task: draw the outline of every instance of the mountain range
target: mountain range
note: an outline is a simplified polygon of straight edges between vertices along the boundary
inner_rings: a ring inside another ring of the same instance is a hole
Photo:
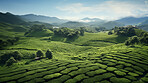
[[[122,18],[118,20],[115,21],[118,22],[122,23],[126,25],[136,25],[140,23],[146,21],[144,20],[148,20],[148,17],[137,17],[139,18],[135,17],[124,17],[126,18]]]
[[[0,22],[14,24],[18,24],[25,23],[25,21],[18,16],[16,15],[14,15],[8,12],[4,13],[1,13],[0,11]]]
[[[36,21],[48,23],[64,23],[68,21],[66,20],[60,19],[56,17],[51,17],[40,15],[31,14],[28,14],[24,15],[20,15],[20,17],[26,21]]]
[[[14,24],[26,24],[30,23],[35,24],[37,23],[38,24],[48,23],[49,25],[49,23],[55,26],[64,27],[74,28],[75,27],[91,27],[89,28],[94,27],[92,28],[97,27],[105,27],[107,29],[111,29],[116,26],[134,25],[138,25],[142,26],[143,25],[147,25],[148,23],[148,17],[138,17],[140,18],[132,17],[127,17],[123,18],[113,21],[108,21],[97,18],[88,18],[90,17],[83,18],[79,21],[72,21],[56,18],[58,17],[51,17],[40,15],[31,14],[21,15],[15,15],[8,12],[6,13],[1,13],[0,11],[0,22]],[[146,27],[147,29],[147,26]]]

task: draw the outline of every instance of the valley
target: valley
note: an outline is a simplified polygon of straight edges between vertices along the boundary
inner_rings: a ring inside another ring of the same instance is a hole
[[[101,23],[101,26],[94,24],[92,28],[89,23],[87,24],[79,22],[73,22],[71,21],[67,22],[63,21],[63,24],[57,25],[41,22],[38,20],[34,20],[30,22],[31,20],[26,21],[21,19],[20,17],[6,12],[6,16],[8,14],[7,20],[0,20],[0,83],[147,83],[148,81],[148,32],[137,26],[141,26],[142,25],[135,26],[129,25],[125,26],[119,23],[115,22],[111,22]],[[13,17],[14,22],[9,18],[9,17]],[[59,28],[52,28],[56,26]],[[141,24],[144,24],[142,20]],[[114,26],[118,24],[120,26]],[[100,27],[106,27],[102,29]],[[146,25],[146,29],[148,28]]]

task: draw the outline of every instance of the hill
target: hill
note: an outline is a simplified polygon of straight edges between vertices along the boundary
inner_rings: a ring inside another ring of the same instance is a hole
[[[32,21],[30,22],[35,21],[37,21],[47,23],[63,23],[68,21],[61,19],[60,19],[56,17],[51,17],[40,15],[31,14],[28,14],[24,15],[20,15],[21,18],[26,20],[27,21]]]
[[[27,28],[23,26],[19,25],[10,24],[6,23],[0,23],[0,39],[6,40],[6,39],[17,36],[24,36],[22,35],[26,32],[24,31],[27,31]]]
[[[83,24],[84,23],[73,21],[69,21],[65,23],[64,23],[58,26],[63,27],[76,28],[77,28],[86,26]]]
[[[74,82],[95,83],[93,82],[117,83],[121,82],[125,83],[138,82],[147,83],[148,73],[147,64],[148,66],[148,59],[147,52],[148,48],[147,46],[143,46],[135,45],[135,47],[126,46],[121,43],[117,44],[113,44],[108,46],[103,47],[81,46],[65,43],[53,41],[48,42],[48,40],[45,40],[45,37],[40,38],[28,37],[27,38],[23,37],[18,43],[18,44],[1,51],[1,54],[7,52],[7,53],[16,51],[17,50],[22,54],[25,59],[13,64],[12,66],[6,67],[1,67],[0,78],[0,82],[29,82],[33,83],[38,82],[63,83],[61,82],[68,83]],[[33,61],[26,58],[31,58],[37,51],[38,49],[42,49],[44,54],[45,53],[47,49],[52,49],[53,57],[53,59],[46,59],[35,60]],[[96,37],[106,37],[102,35],[107,35],[107,33],[98,33]],[[113,38],[109,34],[108,38]]]
[[[17,24],[21,24],[26,22],[23,20],[18,16],[12,14],[8,12],[6,13],[1,13],[0,11],[0,22],[4,23]]]
[[[110,21],[103,24],[101,24],[98,26],[105,27],[107,29],[111,29],[115,27],[116,26],[121,27],[119,26],[123,26],[125,25],[119,22],[114,21]]]
[[[144,30],[148,31],[148,20],[145,20],[145,21],[139,24],[138,27],[139,27]]]
[[[84,32],[84,28],[77,29],[61,28],[50,28],[46,26],[53,26],[49,24],[42,25],[42,22],[29,22],[29,25],[27,22],[26,26],[22,25],[11,24],[5,23],[0,23],[0,66],[0,83],[48,83],[98,83],[96,82],[103,83],[148,83],[148,45],[147,47],[148,41],[147,42],[148,36],[147,32],[140,29],[136,27],[131,26],[125,27],[116,27],[109,31],[103,31],[96,33],[92,33]],[[121,24],[117,22],[112,21],[102,25],[102,27],[106,26],[106,28],[110,29],[116,26]],[[76,28],[83,25],[83,23],[70,21],[65,24],[73,27],[70,28]],[[146,44],[135,43],[133,40],[136,40],[139,39]],[[133,43],[130,45],[125,45],[125,41],[131,39],[130,43]],[[52,59],[47,57],[49,54],[52,55]],[[113,34],[107,34],[111,32]]]
[[[122,18],[118,20],[115,21],[118,22],[122,23],[126,25],[135,25],[140,23],[146,20],[148,20],[148,17],[138,17],[140,18],[134,17],[124,17],[126,18]]]

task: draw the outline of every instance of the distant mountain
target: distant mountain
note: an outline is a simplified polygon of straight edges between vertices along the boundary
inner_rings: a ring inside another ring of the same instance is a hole
[[[140,25],[146,25],[147,24],[148,26],[148,19],[140,23]]]
[[[115,27],[115,26],[120,27],[120,26],[124,26],[124,24],[114,21],[110,21],[108,22],[107,22],[103,24],[102,24],[98,26],[105,27],[107,29],[111,29]]]
[[[97,18],[89,18],[87,17],[80,20],[83,22],[100,22],[104,21],[104,20]]]
[[[20,15],[21,18],[26,20],[27,21],[37,21],[47,23],[63,23],[68,21],[66,20],[60,19],[56,17],[51,17],[39,15],[29,14],[25,15]]]
[[[4,23],[17,24],[21,24],[26,22],[19,17],[20,16],[14,15],[8,12],[6,13],[1,13],[0,11],[0,22]]]
[[[140,23],[146,20],[148,20],[148,17],[138,17],[140,18],[132,17],[124,17],[126,18],[122,18],[118,20],[115,21],[118,22],[122,23],[126,25],[135,25]]]
[[[83,23],[74,21],[68,21],[68,22],[61,24],[60,27],[64,27],[73,28],[84,27],[85,25]]]
[[[80,21],[84,23],[85,25],[86,26],[91,28],[98,27],[100,26],[98,25],[104,24],[106,21],[107,23],[107,21],[97,18],[89,18],[87,17],[80,20]]]
[[[145,21],[139,24],[138,27],[144,30],[148,31],[148,20],[145,20]]]

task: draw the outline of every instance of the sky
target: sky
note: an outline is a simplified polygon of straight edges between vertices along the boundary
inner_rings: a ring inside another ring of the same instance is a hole
[[[32,14],[43,15],[53,17],[57,17],[62,19],[66,19],[76,21],[86,17],[93,18],[99,18],[105,20],[114,20],[125,17],[130,16],[139,17],[148,16],[148,0],[0,0],[0,12],[4,12],[2,13],[9,12],[17,15]]]

